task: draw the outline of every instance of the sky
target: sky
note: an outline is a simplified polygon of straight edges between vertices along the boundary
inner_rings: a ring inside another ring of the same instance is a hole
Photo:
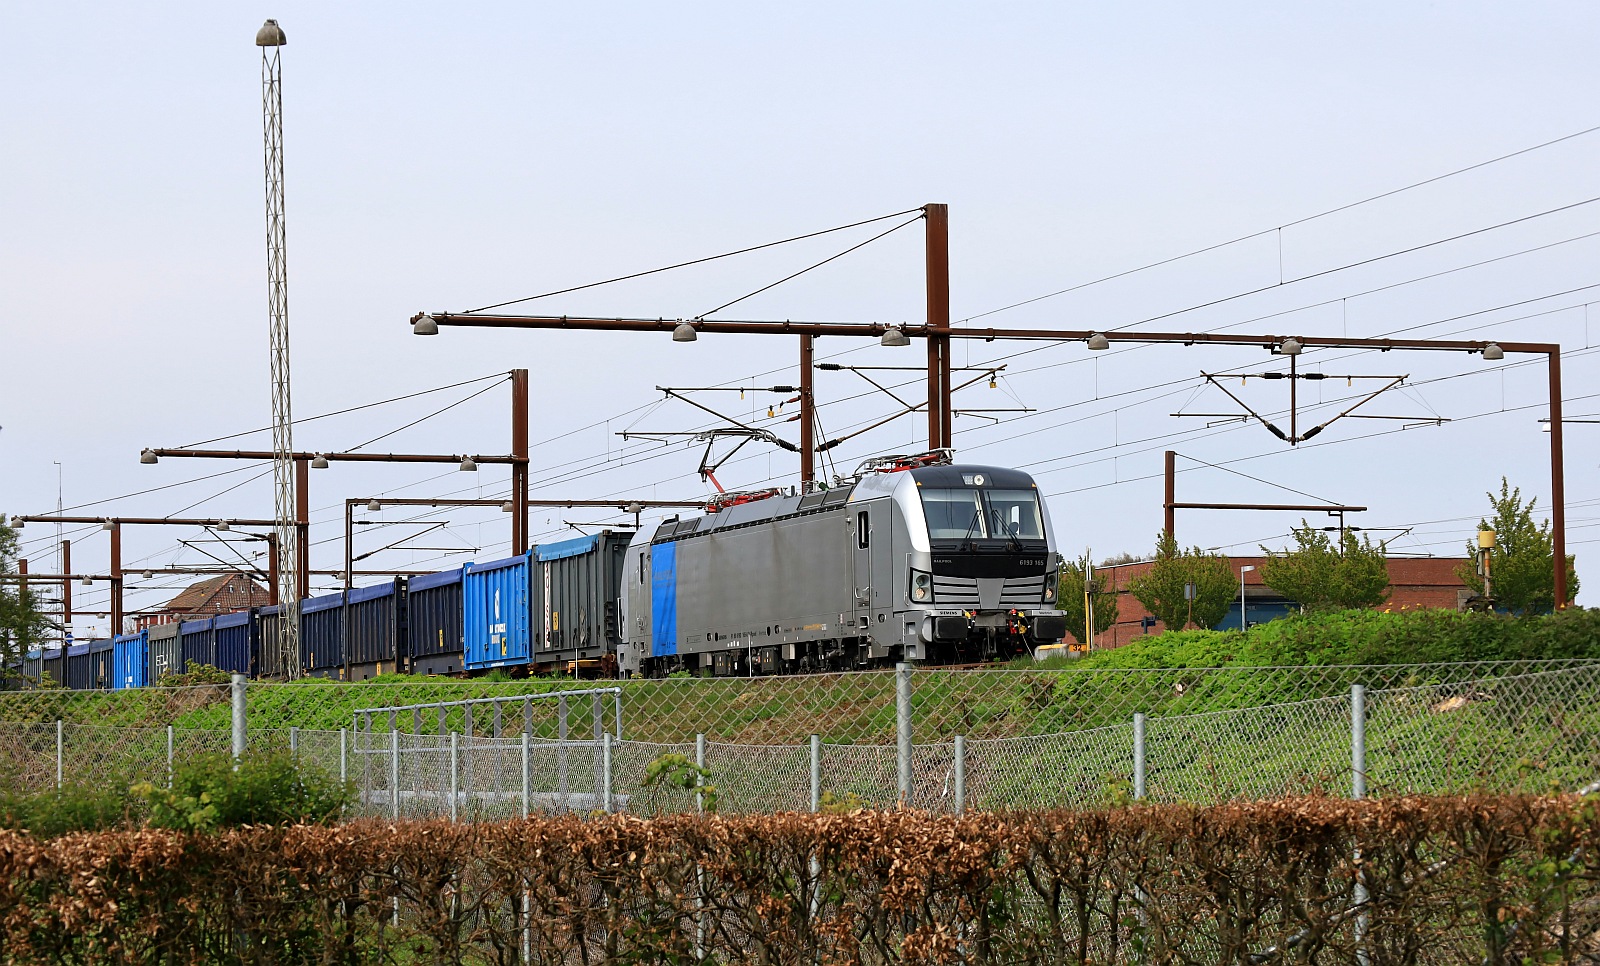
[[[758,388],[797,381],[793,340],[446,329],[437,339],[409,335],[414,312],[473,309],[942,202],[949,205],[952,315],[964,325],[1559,341],[1568,419],[1600,414],[1600,130],[1594,53],[1600,9],[1588,3],[1235,3],[387,4],[281,2],[257,9],[203,3],[33,4],[10,10],[0,69],[0,288],[7,306],[0,394],[0,511],[45,514],[61,504],[89,515],[271,517],[272,492],[266,464],[173,459],[141,466],[138,452],[260,430],[270,424],[259,25],[269,15],[282,23],[290,323],[295,417],[366,408],[296,425],[297,450],[341,451],[400,429],[367,450],[489,454],[509,451],[509,388],[493,380],[411,394],[530,368],[535,496],[698,498],[711,488],[696,473],[702,445],[619,435],[705,429],[710,418],[654,387],[746,386],[695,398],[794,440],[793,406]],[[1522,356],[1306,351],[1300,366],[1332,376],[1408,378],[1356,412],[1400,419],[1344,419],[1292,449],[1252,422],[1217,422],[1239,409],[1202,372],[1281,423],[1286,384],[1237,376],[1284,369],[1284,358],[1249,348],[1050,345],[958,342],[957,364],[1006,368],[956,395],[957,408],[1031,410],[958,416],[954,441],[960,461],[1027,468],[1047,496],[1063,553],[1147,554],[1161,525],[1162,451],[1179,452],[1178,499],[1202,502],[1337,502],[1370,508],[1349,518],[1399,554],[1459,555],[1503,476],[1549,513],[1550,479],[1544,363]],[[713,318],[916,323],[925,315],[921,222],[719,313]],[[691,318],[863,241],[903,218],[582,292],[522,302],[507,311]],[[359,510],[355,550],[365,567],[430,569],[505,556],[510,533],[499,510]],[[345,498],[505,495],[505,469],[335,464],[310,479],[314,567],[342,567]],[[1567,537],[1582,579],[1600,546],[1600,423],[1566,426]],[[1284,545],[1298,514],[1182,511],[1181,542],[1241,554]],[[199,529],[127,528],[125,566],[162,568],[261,552]],[[897,411],[855,372],[816,373],[823,436],[838,437]],[[921,449],[924,416],[904,416],[837,447],[824,471],[846,475],[866,456]],[[729,489],[797,483],[794,455],[752,443],[716,474]],[[1329,418],[1383,381],[1332,378],[1303,385],[1301,423]],[[845,365],[919,365],[922,349],[821,339],[818,358]],[[624,520],[605,511],[534,511],[534,538],[556,540]],[[71,532],[75,573],[109,566],[104,532]],[[55,569],[55,529],[34,523],[21,534],[34,572]],[[185,580],[130,578],[129,609],[161,604]],[[104,609],[105,585],[73,589],[78,609]],[[270,448],[260,431],[215,446]]]

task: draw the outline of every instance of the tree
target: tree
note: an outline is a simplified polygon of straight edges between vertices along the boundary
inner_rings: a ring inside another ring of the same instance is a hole
[[[1292,530],[1296,548],[1286,552],[1276,552],[1261,547],[1266,559],[1261,568],[1262,581],[1270,588],[1300,605],[1302,611],[1311,612],[1340,609],[1375,607],[1389,599],[1387,561],[1382,544],[1373,545],[1369,537],[1358,539],[1350,530],[1342,531],[1337,548],[1327,532],[1309,526],[1303,518],[1300,526]]]
[[[1068,631],[1080,644],[1089,642],[1084,641],[1086,617],[1085,610],[1085,576],[1091,556],[1087,553],[1074,561],[1065,561],[1061,569],[1056,608],[1065,614]],[[1091,594],[1093,601],[1093,633],[1097,635],[1111,627],[1117,619],[1117,596],[1114,590],[1107,588],[1105,578],[1097,576],[1092,581]]]
[[[1512,489],[1503,476],[1500,494],[1486,493],[1494,512],[1491,520],[1480,520],[1479,529],[1494,529],[1496,544],[1490,554],[1490,571],[1492,595],[1498,607],[1520,615],[1548,612],[1554,609],[1554,550],[1549,519],[1536,525],[1532,517],[1537,498],[1530,497],[1524,505],[1518,488]],[[1483,583],[1473,562],[1458,568],[1457,574],[1476,594],[1483,594]],[[1573,556],[1568,554],[1566,564],[1568,604],[1580,589]],[[1467,546],[1469,558],[1477,559],[1477,545],[1470,541]]]
[[[23,588],[19,582],[5,580],[0,582],[0,680],[10,677],[29,648],[39,646],[50,626],[47,616],[41,611],[39,598],[32,590]],[[15,530],[0,524],[0,575],[14,575],[17,571],[16,566],[18,543]]]
[[[1236,578],[1226,558],[1207,553],[1198,547],[1182,550],[1173,536],[1163,531],[1158,537],[1156,556],[1150,569],[1130,582],[1130,592],[1169,630],[1182,629],[1190,623],[1203,628],[1215,627],[1225,617],[1236,591]],[[1193,601],[1186,597],[1186,587],[1189,583],[1195,585]]]

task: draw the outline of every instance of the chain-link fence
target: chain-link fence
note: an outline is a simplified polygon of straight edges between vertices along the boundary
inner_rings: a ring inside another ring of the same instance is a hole
[[[440,678],[344,683],[319,679],[288,683],[251,682],[247,689],[247,715],[251,728],[334,730],[350,727],[358,710],[412,705],[394,724],[402,733],[440,733],[438,718],[427,707],[490,698],[508,700],[568,689],[620,687],[620,723],[608,708],[604,728],[627,739],[668,744],[691,743],[699,733],[716,742],[744,745],[798,745],[814,733],[830,744],[893,744],[897,742],[896,671],[875,671],[783,677],[646,679],[586,682],[563,679],[504,681]],[[1342,697],[1357,683],[1372,691],[1459,684],[1582,667],[1595,662],[1553,660],[1362,666],[1087,669],[911,670],[912,726],[918,742],[1041,736],[1128,725],[1134,713],[1160,718]],[[0,692],[0,721],[107,725],[225,731],[230,727],[229,686],[84,691],[60,690]],[[518,733],[520,727],[477,713],[469,726],[459,708],[444,728],[487,737]],[[557,739],[556,712],[535,707],[534,736]]]
[[[718,741],[703,731],[677,741],[657,741],[649,713],[624,702],[619,730],[610,698],[509,702],[496,713],[439,703],[422,714],[352,714],[341,728],[260,727],[248,701],[248,747],[292,751],[301,761],[352,783],[361,814],[487,818],[543,811],[663,813],[696,809],[693,774],[712,787],[697,798],[723,812],[767,812],[842,805],[891,806],[901,801],[933,811],[1096,806],[1137,798],[1204,803],[1308,793],[1349,795],[1359,769],[1368,795],[1465,791],[1540,791],[1581,787],[1600,777],[1600,663],[1529,668],[1519,665],[1463,666],[1493,673],[1468,678],[1445,667],[1256,669],[1278,692],[1247,680],[1246,670],[1131,673],[902,672],[900,703],[908,701],[914,741],[897,744],[816,739],[763,743]],[[183,715],[221,711],[223,727],[185,728],[53,721],[0,723],[0,776],[13,787],[165,780],[174,764],[197,753],[229,751],[227,688],[212,695],[166,695],[153,705]],[[1281,692],[1290,687],[1341,692],[1247,707],[1208,711],[1215,702]],[[750,692],[718,691],[728,701],[769,701],[772,685],[758,678]],[[892,738],[896,708],[895,675],[873,675],[874,687],[885,687]],[[1070,726],[1034,735],[1023,726],[1047,719]],[[953,717],[951,695],[971,696],[965,717]],[[1360,677],[1400,686],[1351,688]],[[572,721],[563,729],[561,707],[570,701]],[[705,696],[674,683],[693,703]],[[373,688],[332,686],[372,697]],[[1045,713],[1019,722],[1024,707]]]

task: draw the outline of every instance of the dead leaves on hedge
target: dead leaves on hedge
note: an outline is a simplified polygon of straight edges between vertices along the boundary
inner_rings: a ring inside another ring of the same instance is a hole
[[[358,822],[336,827],[254,827],[201,836],[149,830],[72,835],[46,841],[0,831],[0,937],[9,962],[513,963],[527,944],[535,962],[823,964],[1355,962],[1359,941],[1371,962],[1579,962],[1596,955],[1600,926],[1595,805],[1574,797],[1367,800],[1306,799],[1209,807],[1153,806],[1097,811],[932,816],[916,812],[587,819],[558,817],[492,824]],[[1358,881],[1371,898],[1356,905]]]

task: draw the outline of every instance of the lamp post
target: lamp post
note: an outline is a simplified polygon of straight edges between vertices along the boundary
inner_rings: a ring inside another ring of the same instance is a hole
[[[1246,631],[1248,626],[1246,618],[1245,585],[1245,574],[1256,569],[1253,565],[1246,565],[1240,567],[1240,595],[1241,617],[1241,632]]]

